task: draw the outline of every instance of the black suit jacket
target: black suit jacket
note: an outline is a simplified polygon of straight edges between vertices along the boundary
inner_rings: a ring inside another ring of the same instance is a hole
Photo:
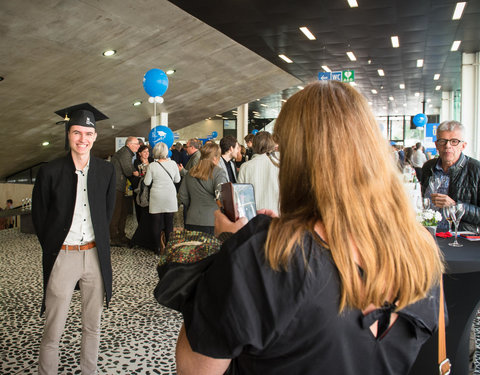
[[[43,264],[44,292],[41,313],[45,311],[45,293],[50,275],[57,256],[70,228],[73,218],[76,197],[77,179],[76,171],[70,152],[64,157],[57,159],[43,166],[37,174],[32,196],[32,217],[36,232],[43,251]],[[112,294],[112,275],[109,238],[109,224],[113,213],[115,198],[115,171],[111,164],[101,159],[91,156],[87,181],[88,196],[90,211],[105,291],[107,307]]]

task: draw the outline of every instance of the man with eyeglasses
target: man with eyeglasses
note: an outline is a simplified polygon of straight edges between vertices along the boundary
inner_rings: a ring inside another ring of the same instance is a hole
[[[463,139],[464,128],[462,124],[456,121],[446,121],[441,123],[437,129],[437,136],[436,147],[439,154],[439,158],[430,160],[425,163],[422,169],[422,177],[421,181],[422,189],[422,195],[430,197],[432,204],[439,208],[454,205],[458,202],[464,203],[465,209],[465,213],[460,224],[460,230],[476,231],[477,225],[480,225],[480,183],[480,162],[463,154],[463,151],[467,144]],[[429,182],[431,178],[437,178],[443,182],[437,190],[432,192]]]
[[[181,177],[184,177],[193,166],[197,165],[200,159],[200,154],[199,150],[202,146],[202,142],[196,138],[192,138],[187,141],[186,150],[187,154],[189,155],[189,159],[186,165],[184,166],[181,164],[178,165]]]
[[[111,223],[110,224],[110,241],[112,246],[128,246],[129,240],[126,236],[125,231],[126,221],[128,213],[128,206],[129,202],[128,197],[125,196],[127,179],[131,179],[133,175],[139,177],[139,172],[134,170],[133,162],[133,158],[140,146],[138,138],[133,136],[127,138],[125,145],[114,154],[111,160],[116,172],[116,190],[115,207]]]

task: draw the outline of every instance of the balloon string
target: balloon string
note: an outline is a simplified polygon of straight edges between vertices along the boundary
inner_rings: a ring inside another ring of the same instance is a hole
[[[155,121],[154,119],[155,123],[155,127],[157,125],[156,118],[156,101],[154,101],[154,117]]]

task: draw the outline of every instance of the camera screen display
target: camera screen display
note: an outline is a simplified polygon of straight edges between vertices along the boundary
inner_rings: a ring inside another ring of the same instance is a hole
[[[254,192],[253,185],[249,184],[233,184],[234,194],[236,206],[238,213],[238,217],[245,217],[250,221],[256,214],[256,208]]]

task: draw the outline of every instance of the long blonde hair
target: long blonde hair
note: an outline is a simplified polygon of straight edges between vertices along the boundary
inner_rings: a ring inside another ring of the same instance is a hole
[[[276,122],[274,132],[278,138],[281,157],[279,176],[280,190],[280,217],[273,221],[268,233],[266,248],[266,257],[273,270],[287,269],[295,245],[300,244],[304,231],[315,232],[314,226],[319,222],[323,223],[327,242],[341,279],[340,312],[347,306],[363,309],[372,303],[380,307],[384,302],[396,300],[399,309],[426,296],[427,291],[438,282],[443,270],[442,258],[433,238],[415,219],[415,215],[389,153],[387,142],[383,139],[378,126],[364,98],[354,89],[348,85],[335,81],[313,83],[290,98],[284,105]],[[354,247],[358,250],[359,261],[364,274],[361,278],[354,257]]]
[[[200,148],[200,158],[198,164],[190,169],[189,174],[193,177],[198,178],[202,180],[207,180],[212,177],[213,171],[220,156],[220,146],[213,142],[209,142]]]

